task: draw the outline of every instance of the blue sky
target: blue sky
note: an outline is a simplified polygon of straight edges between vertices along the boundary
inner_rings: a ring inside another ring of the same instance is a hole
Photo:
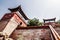
[[[35,17],[36,18],[37,18],[41,21],[43,21],[44,17],[45,19],[49,18],[53,18],[56,17],[57,20],[60,19],[60,0],[0,0],[0,19],[5,13],[9,13],[10,11],[9,12],[8,8],[12,8],[16,7],[20,5],[22,6],[22,9],[27,16],[28,17],[31,19]]]

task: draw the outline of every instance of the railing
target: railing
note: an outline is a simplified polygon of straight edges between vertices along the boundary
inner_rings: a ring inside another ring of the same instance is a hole
[[[50,31],[51,29],[52,35],[53,35],[55,40],[60,40],[60,36],[59,35],[51,25],[49,25]]]

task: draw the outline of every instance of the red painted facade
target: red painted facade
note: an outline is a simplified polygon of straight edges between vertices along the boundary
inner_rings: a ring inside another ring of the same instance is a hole
[[[21,25],[19,26],[26,27],[27,27],[27,25],[24,20],[17,15],[16,12],[12,12],[14,13],[9,13],[4,15],[1,20],[7,20],[12,18],[13,16],[14,18],[17,22],[21,23]]]
[[[17,22],[20,22],[22,24],[19,26],[23,27],[27,27],[27,25],[23,19],[19,17],[15,12],[14,15],[15,16],[13,16]]]

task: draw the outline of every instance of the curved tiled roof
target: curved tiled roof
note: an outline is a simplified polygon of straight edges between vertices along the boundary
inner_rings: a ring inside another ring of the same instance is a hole
[[[23,16],[25,20],[28,20],[28,18],[23,11],[21,7],[21,5],[15,8],[8,8],[8,10],[11,10],[9,11],[14,12],[19,11],[22,16]]]

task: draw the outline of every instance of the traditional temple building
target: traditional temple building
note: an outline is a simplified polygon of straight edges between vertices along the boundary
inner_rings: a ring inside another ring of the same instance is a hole
[[[9,37],[17,27],[27,27],[27,23],[24,21],[29,20],[28,18],[23,11],[22,12],[21,6],[19,6],[15,8],[8,8],[8,10],[12,11],[10,13],[6,13],[2,18],[0,21],[0,32],[6,33]]]
[[[2,34],[7,36],[8,38],[12,38],[14,40],[52,40],[51,37],[51,35],[50,30],[48,25],[55,24],[55,19],[57,18],[47,19],[43,19],[44,21],[44,26],[27,26],[27,23],[25,21],[29,20],[29,19],[25,14],[22,9],[21,6],[19,6],[15,8],[8,8],[9,11],[10,9],[10,13],[6,13],[2,18],[0,21],[0,32],[2,32]],[[1,38],[1,33],[0,36]],[[48,21],[48,22],[47,23],[47,21]],[[53,21],[53,22],[52,23],[52,21]],[[3,38],[3,40],[4,40],[4,39]]]
[[[8,8],[8,10],[12,11],[10,13],[6,13],[2,18],[0,21],[0,32],[2,32],[5,36],[5,33],[8,37],[13,39],[14,40],[20,39],[21,40],[38,40],[42,39],[43,40],[43,38],[46,40],[50,40],[49,30],[48,32],[45,28],[48,28],[48,26],[33,26],[35,27],[32,26],[28,27],[25,21],[28,20],[29,20],[29,19],[22,10],[21,6],[19,6],[15,8]],[[45,34],[45,38],[43,37]],[[44,31],[44,35],[43,33]],[[46,34],[47,32],[47,36]],[[0,34],[0,36],[1,36],[1,35]]]
[[[29,20],[23,11],[22,12],[21,6],[16,7],[18,8],[9,8],[7,9],[11,11],[11,13],[7,13],[3,16],[1,20],[9,20],[13,17],[15,21],[18,21],[20,25],[21,26],[26,27],[27,25],[25,21],[25,20]]]

